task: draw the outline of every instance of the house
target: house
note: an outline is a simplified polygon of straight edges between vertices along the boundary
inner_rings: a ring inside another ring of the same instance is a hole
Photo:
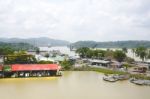
[[[121,63],[117,61],[112,61],[111,66],[113,68],[121,68],[122,67],[122,63]]]
[[[94,59],[90,59],[89,61],[90,65],[94,66],[98,66],[109,67],[111,62],[110,61],[100,60]]]

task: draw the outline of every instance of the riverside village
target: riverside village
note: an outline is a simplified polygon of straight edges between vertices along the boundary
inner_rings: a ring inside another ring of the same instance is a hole
[[[2,79],[13,78],[28,78],[35,77],[33,78],[46,77],[59,77],[63,76],[63,72],[68,71],[93,71],[101,73],[103,73],[103,76],[101,80],[103,80],[107,82],[116,82],[124,80],[127,80],[132,83],[138,85],[144,85],[150,86],[150,49],[141,46],[141,47],[134,48],[130,49],[126,48],[97,48],[81,47],[77,49],[70,45],[70,46],[53,47],[49,46],[45,47],[37,47],[36,49],[32,50],[14,50],[11,48],[1,48],[0,57],[0,78]]]

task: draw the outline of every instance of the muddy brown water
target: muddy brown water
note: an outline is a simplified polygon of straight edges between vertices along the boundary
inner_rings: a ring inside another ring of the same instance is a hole
[[[95,72],[82,72],[84,71],[78,72],[75,71],[71,72],[64,72],[62,77],[57,77],[37,78],[23,78],[17,79],[19,78],[12,79],[14,78],[6,79],[0,79],[0,99],[150,99],[150,86],[141,86],[135,85],[131,83],[128,81],[121,81],[114,83],[107,82],[102,80],[103,74]]]

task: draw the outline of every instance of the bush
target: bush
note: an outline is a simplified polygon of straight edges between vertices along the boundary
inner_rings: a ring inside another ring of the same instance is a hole
[[[50,61],[40,61],[36,63],[40,64],[52,64],[54,62]]]

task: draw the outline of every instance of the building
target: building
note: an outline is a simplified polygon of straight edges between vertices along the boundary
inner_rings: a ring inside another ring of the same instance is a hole
[[[61,67],[56,64],[14,64],[10,66],[10,71],[4,71],[4,77],[15,77],[13,78],[20,77],[43,77],[54,76],[58,76],[60,75],[59,71],[60,72]]]
[[[90,59],[89,61],[90,65],[95,66],[101,66],[106,67],[110,67],[110,63],[112,63],[110,61],[100,60],[93,59],[93,60]]]

